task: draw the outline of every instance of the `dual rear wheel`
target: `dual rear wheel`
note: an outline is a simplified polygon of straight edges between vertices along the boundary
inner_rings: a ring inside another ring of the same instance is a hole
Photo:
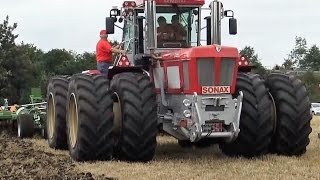
[[[63,149],[68,148],[71,156],[75,161],[102,160],[107,160],[115,157],[122,160],[135,161],[148,161],[153,158],[156,146],[157,122],[156,102],[152,83],[147,75],[131,73],[122,73],[114,76],[110,84],[108,78],[100,75],[90,75],[80,74],[70,77],[56,77],[51,80],[48,87],[48,101],[47,126],[49,147]],[[259,75],[248,73],[240,73],[238,76],[235,95],[242,91],[244,95],[240,124],[240,132],[238,138],[232,143],[220,143],[220,148],[226,155],[252,157],[265,154],[271,152],[283,155],[301,155],[305,153],[311,131],[310,123],[311,117],[309,110],[310,104],[305,86],[300,80],[292,76],[281,74],[270,74],[265,82]]]
[[[104,160],[108,160],[114,157],[122,160],[135,161],[148,161],[152,159],[154,155],[156,146],[157,120],[155,95],[153,91],[153,86],[148,77],[142,74],[126,73],[115,75],[110,84],[106,76],[98,75],[91,75],[79,74],[75,75],[70,78],[53,78],[50,82],[48,88],[48,111],[47,115],[48,139],[49,146],[55,148],[68,148],[72,159],[79,161]],[[58,85],[59,88],[50,88]],[[63,140],[58,143],[57,139]]]

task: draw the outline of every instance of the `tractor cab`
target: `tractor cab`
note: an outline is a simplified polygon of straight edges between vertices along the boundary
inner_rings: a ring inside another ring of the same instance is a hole
[[[224,11],[221,2],[217,1],[213,1],[210,6],[210,8],[206,8],[201,7],[205,4],[205,0],[155,0],[149,1],[141,0],[139,1],[125,1],[120,10],[115,6],[110,12],[110,17],[106,17],[106,28],[110,34],[113,34],[115,26],[121,28],[123,32],[122,40],[124,44],[124,48],[128,50],[128,58],[133,66],[135,64],[133,60],[137,54],[141,55],[142,54],[147,55],[156,54],[164,52],[170,52],[184,48],[189,48],[201,46],[201,34],[203,34],[206,28],[207,32],[206,45],[216,44],[221,45],[221,32],[220,28],[221,19],[225,17],[230,17],[229,25],[230,29],[229,30],[230,34],[236,34],[237,30],[236,19],[233,18],[233,12],[229,10]],[[210,16],[206,17],[201,17],[202,11],[208,11],[209,10]],[[206,26],[202,27],[201,21],[203,20],[206,22]],[[123,23],[123,27],[114,24],[117,22]],[[219,14],[218,12],[224,12]]]
[[[238,67],[241,62],[237,48],[225,47],[221,47],[221,22],[223,17],[229,17],[229,33],[233,35],[237,34],[237,23],[232,10],[224,10],[222,3],[218,1],[214,1],[210,3],[210,8],[203,8],[204,0],[154,0],[150,1],[125,1],[120,11],[115,6],[110,12],[110,17],[106,17],[106,28],[110,34],[114,33],[115,22],[123,22],[123,39],[124,47],[128,52],[126,57],[119,57],[112,68],[126,65],[134,67],[141,66],[147,71],[152,74],[155,84],[160,86],[156,79],[162,79],[164,88],[169,92],[178,92],[191,93],[195,92],[202,94],[202,89],[206,87],[220,86],[228,86],[229,93],[234,91],[236,75],[239,67]],[[206,46],[201,46],[201,33],[206,29]],[[150,60],[157,55],[161,61],[152,65]],[[202,13],[209,10],[210,16],[205,17],[201,17]],[[164,72],[162,77],[156,77],[160,68]],[[202,27],[201,20],[206,21],[206,26]],[[123,61],[128,59],[130,63]],[[115,70],[110,70],[111,73]]]
[[[199,27],[199,13],[200,7],[177,7],[179,6],[165,7],[159,6],[156,11],[156,16],[155,14],[156,22],[156,27],[155,31],[156,31],[157,48],[160,49],[186,48],[193,47],[201,45],[200,44],[198,33]]]

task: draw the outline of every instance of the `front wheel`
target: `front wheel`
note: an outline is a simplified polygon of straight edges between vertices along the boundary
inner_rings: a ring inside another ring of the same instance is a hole
[[[93,75],[95,76],[80,74],[72,76],[69,86],[67,104],[67,131],[69,151],[72,158],[76,161],[106,160],[111,159],[113,150],[113,139],[112,135],[113,123],[112,101],[107,77],[100,75]]]
[[[52,78],[49,82],[47,89],[47,112],[46,125],[45,125],[48,136],[47,135],[47,140],[50,147],[56,149],[67,149],[66,125],[66,105],[68,85],[68,78],[64,76],[58,76]]]
[[[116,130],[116,142],[115,146],[116,150],[116,156],[120,159],[132,161],[148,161],[152,159],[155,153],[156,146],[157,124],[156,98],[155,93],[153,90],[153,86],[148,76],[136,73],[121,73],[114,76],[111,83],[111,87],[113,94],[115,118]]]
[[[266,83],[273,97],[275,102],[277,115],[276,128],[272,143],[270,147],[272,152],[283,155],[301,155],[306,152],[306,148],[310,141],[309,136],[312,130],[310,123],[312,117],[310,113],[310,103],[307,91],[302,81],[293,76],[282,74],[275,73],[268,76]]]
[[[243,93],[243,101],[241,114],[240,121],[240,132],[237,138],[234,142],[230,143],[220,143],[220,147],[223,153],[230,156],[239,156],[252,157],[268,153],[268,149],[271,141],[273,129],[273,122],[272,115],[274,110],[266,88],[263,81],[259,75],[250,73],[239,73],[238,75],[236,87],[236,94],[237,96],[241,90]]]

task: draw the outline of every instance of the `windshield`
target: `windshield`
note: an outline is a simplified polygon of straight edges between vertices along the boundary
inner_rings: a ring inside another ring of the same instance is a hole
[[[124,48],[129,48],[127,49],[130,53],[132,51],[134,43],[133,45],[132,37],[133,38],[135,37],[134,30],[134,26],[133,15],[128,15],[126,18],[126,20],[124,22],[123,35],[122,40],[124,43]]]
[[[197,30],[198,22],[199,14],[198,16],[199,8],[191,7],[157,7],[156,20],[157,18],[157,48],[182,48],[194,46],[197,46],[198,39]]]

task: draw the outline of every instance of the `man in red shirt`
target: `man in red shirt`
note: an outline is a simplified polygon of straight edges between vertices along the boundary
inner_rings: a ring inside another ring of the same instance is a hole
[[[124,50],[120,50],[119,48],[113,47],[110,44],[108,40],[108,35],[106,30],[101,30],[100,33],[100,39],[97,44],[96,47],[96,53],[97,69],[103,74],[108,74],[108,70],[110,65],[112,62],[112,53],[120,53],[124,54],[127,52]]]

